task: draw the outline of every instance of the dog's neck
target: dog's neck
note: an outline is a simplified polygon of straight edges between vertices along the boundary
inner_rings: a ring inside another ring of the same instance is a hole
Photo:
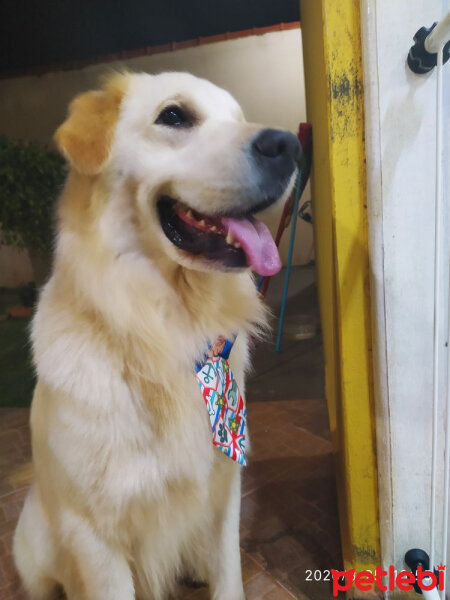
[[[178,350],[190,365],[202,349],[219,335],[230,336],[243,330],[250,331],[264,322],[264,309],[259,299],[249,272],[227,273],[216,271],[201,272],[181,266],[173,261],[160,249],[150,244],[145,253],[135,246],[133,215],[120,213],[120,201],[116,207],[110,205],[110,191],[104,181],[71,174],[68,179],[60,207],[60,234],[57,245],[52,290],[63,299],[72,298],[71,305],[64,308],[70,311],[75,324],[77,318],[86,319],[86,315],[95,315],[95,324],[107,333],[108,338],[133,347],[135,353],[141,348],[141,354],[158,353],[169,356]],[[119,226],[115,235],[121,236],[114,249],[105,237],[105,227],[118,222]]]

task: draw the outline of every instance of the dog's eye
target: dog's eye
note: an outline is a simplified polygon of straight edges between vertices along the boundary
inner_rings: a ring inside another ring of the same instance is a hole
[[[156,121],[157,124],[165,125],[171,127],[190,127],[192,124],[192,119],[190,115],[178,106],[171,106],[164,109],[159,115]]]

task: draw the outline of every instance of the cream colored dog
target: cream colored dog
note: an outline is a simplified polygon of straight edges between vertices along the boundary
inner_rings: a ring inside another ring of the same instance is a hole
[[[203,80],[182,72],[157,75],[121,74],[110,77],[101,90],[80,95],[72,102],[68,119],[56,132],[55,140],[72,167],[60,201],[58,233],[53,272],[41,295],[32,334],[38,380],[31,409],[32,445],[36,479],[25,502],[14,539],[15,560],[25,586],[33,600],[48,598],[57,584],[61,584],[70,600],[103,600],[162,599],[173,590],[178,576],[189,575],[208,582],[214,600],[243,600],[239,544],[240,466],[213,447],[208,415],[195,378],[194,364],[219,336],[238,336],[229,362],[242,391],[248,360],[247,337],[264,323],[264,313],[247,266],[264,275],[276,272],[281,265],[268,230],[251,216],[290,191],[299,145],[293,134],[246,123],[238,105],[228,93]]]

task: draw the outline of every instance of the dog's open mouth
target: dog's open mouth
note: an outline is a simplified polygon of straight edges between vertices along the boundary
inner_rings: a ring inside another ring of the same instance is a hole
[[[228,269],[249,267],[260,275],[269,276],[278,272],[281,267],[278,251],[271,234],[267,226],[252,216],[246,215],[239,218],[211,216],[200,214],[179,201],[163,196],[158,202],[158,211],[162,229],[168,239],[181,250]]]

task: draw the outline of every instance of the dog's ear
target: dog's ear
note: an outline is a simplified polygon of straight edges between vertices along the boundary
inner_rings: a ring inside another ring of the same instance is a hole
[[[68,118],[57,130],[54,136],[55,143],[71,164],[79,173],[90,175],[94,175],[100,172],[109,155],[113,140],[115,128],[119,115],[120,107],[125,91],[125,75],[117,75],[108,80],[101,91],[92,91],[81,94],[74,99],[70,105]]]

